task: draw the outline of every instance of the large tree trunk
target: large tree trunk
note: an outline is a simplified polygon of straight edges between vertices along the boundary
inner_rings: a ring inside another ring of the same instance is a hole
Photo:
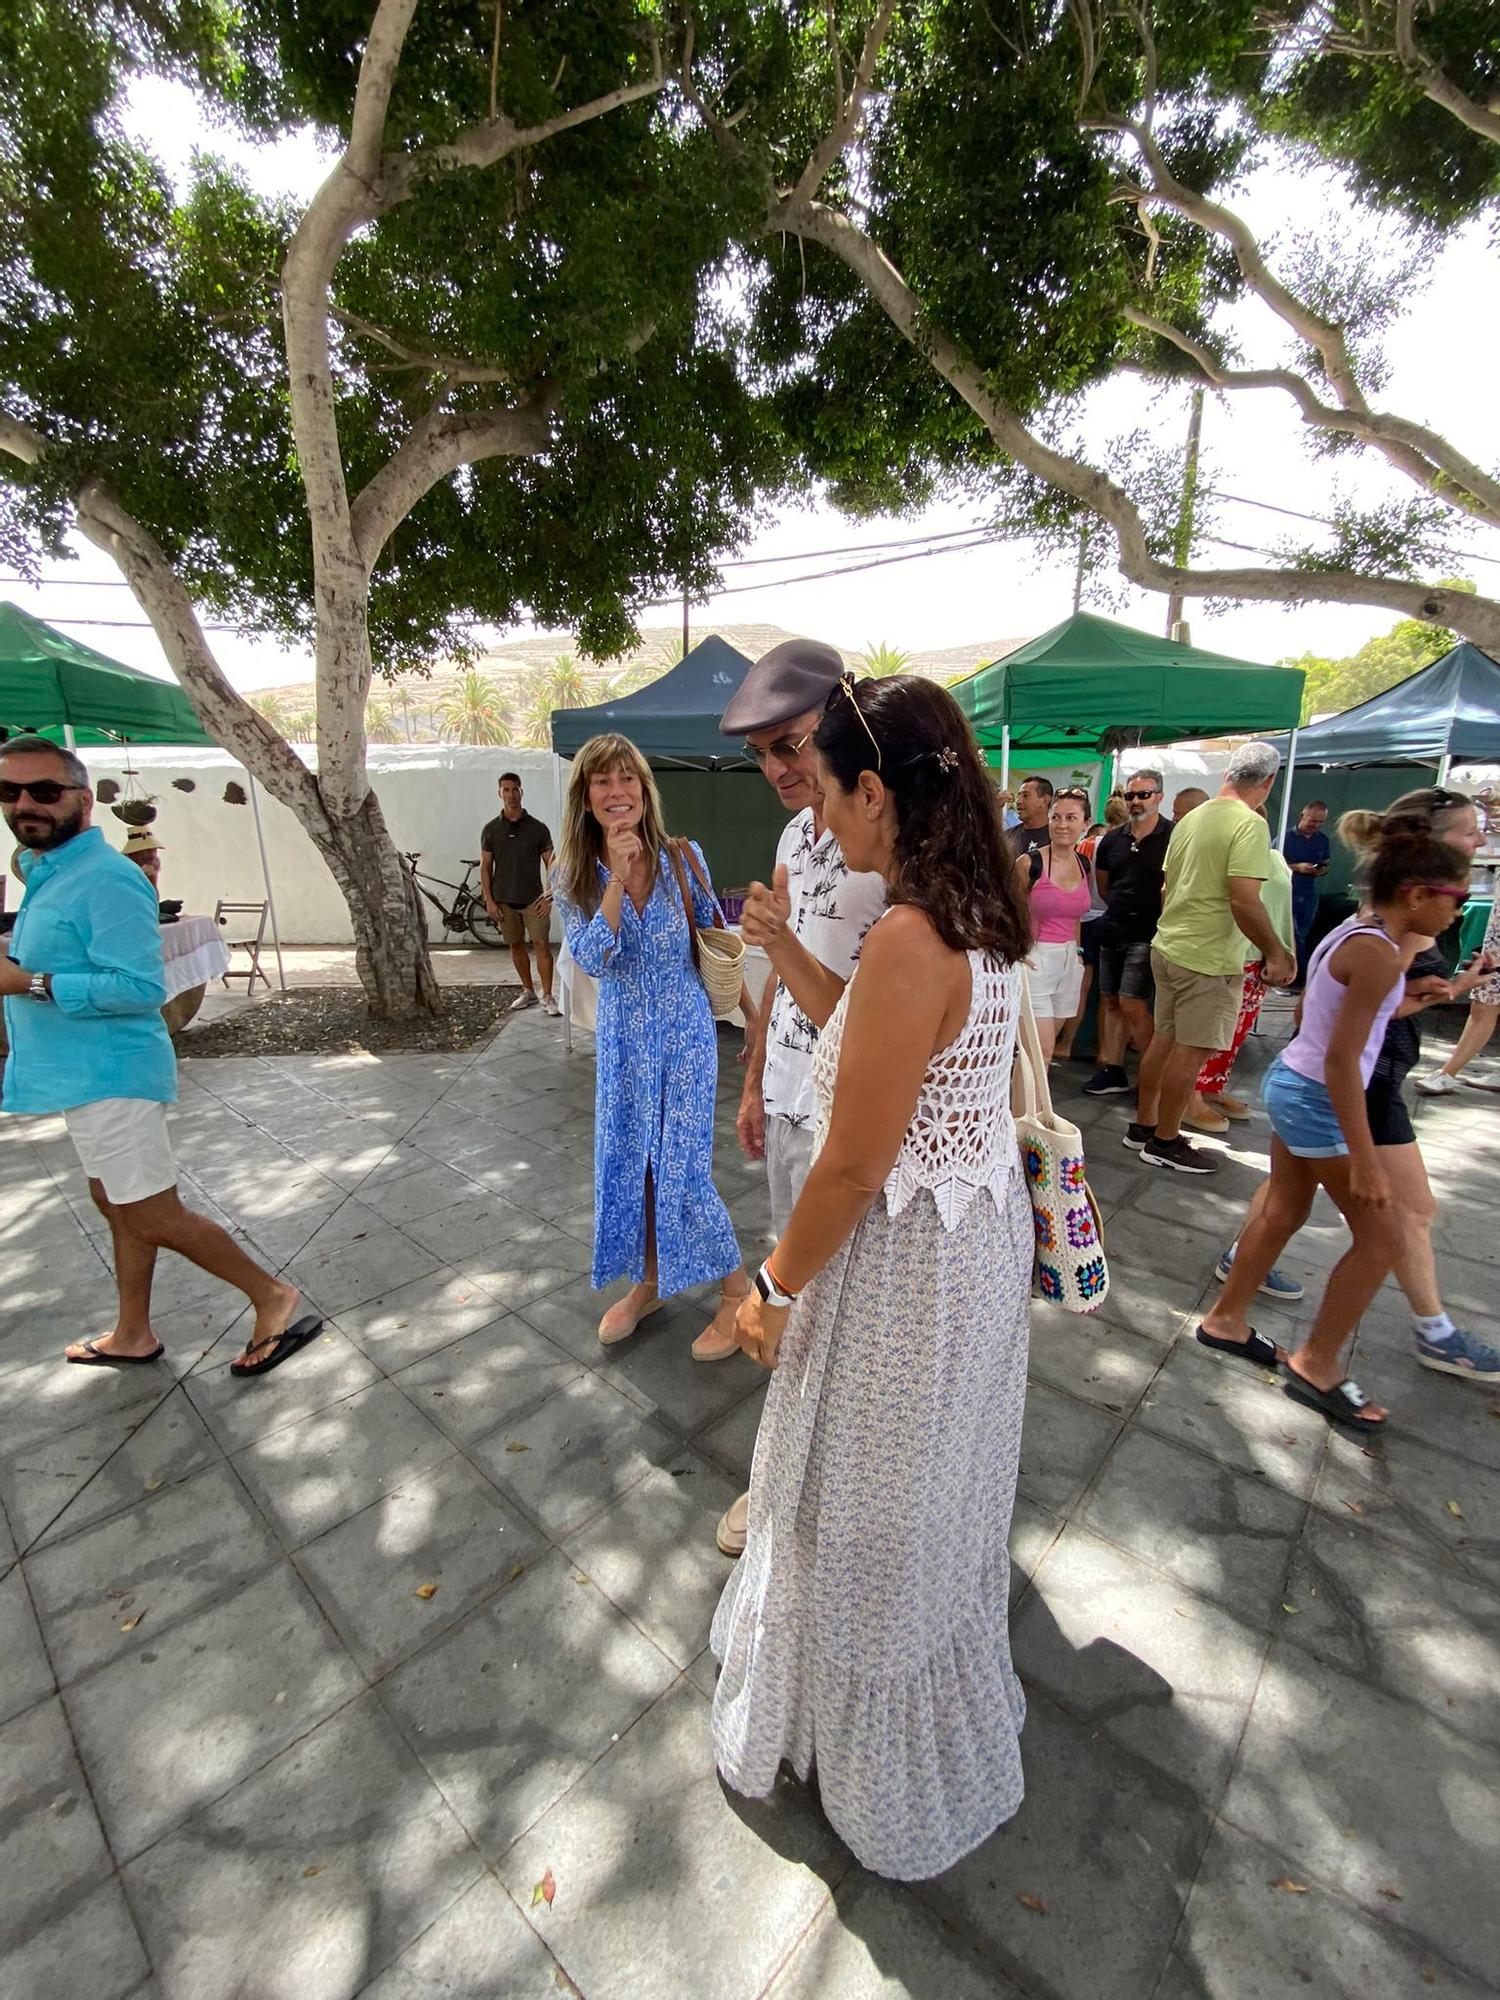
[[[441,994],[432,967],[422,909],[390,838],[375,792],[369,791],[355,816],[337,819],[325,809],[315,825],[303,821],[343,893],[350,914],[356,950],[356,968],[372,1014],[382,1018],[407,1018],[441,1011]]]

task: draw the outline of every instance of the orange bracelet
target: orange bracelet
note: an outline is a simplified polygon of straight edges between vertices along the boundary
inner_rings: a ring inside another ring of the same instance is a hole
[[[763,1259],[763,1266],[768,1273],[776,1290],[795,1300],[800,1295],[799,1291],[794,1291],[780,1280],[770,1256]]]

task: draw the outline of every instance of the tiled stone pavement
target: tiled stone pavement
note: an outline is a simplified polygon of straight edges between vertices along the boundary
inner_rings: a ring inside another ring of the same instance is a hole
[[[796,1785],[754,1804],[724,1794],[710,1760],[708,1622],[725,1573],[711,1528],[747,1472],[763,1381],[747,1361],[700,1368],[686,1352],[707,1300],[682,1301],[623,1351],[599,1349],[589,1282],[592,1063],[532,1013],[474,1057],[191,1063],[174,1129],[191,1197],[293,1273],[330,1320],[316,1345],[260,1384],[230,1380],[236,1299],[167,1260],[158,1289],[168,1366],[120,1376],[59,1366],[63,1340],[104,1326],[111,1294],[99,1228],[56,1122],[7,1123],[0,1146],[0,1790],[0,1990],[18,2000],[319,2000],[558,1995],[659,2000],[928,2000],[1283,2000],[1283,1996],[1492,1995],[1500,1962],[1500,1397],[1418,1371],[1389,1290],[1362,1330],[1359,1370],[1397,1412],[1380,1447],[1335,1438],[1263,1377],[1194,1346],[1190,1320],[1263,1163],[1264,1122],[1239,1128],[1212,1184],[1152,1174],[1117,1147],[1123,1109],[1076,1099],[1109,1229],[1115,1292],[1095,1322],[1038,1309],[1016,1534],[1015,1654],[1030,1691],[1026,1803],[1015,1821],[940,1881],[902,1890],[863,1873]],[[1494,1103],[1470,1092],[1422,1114],[1447,1210],[1439,1235],[1453,1307],[1493,1331],[1500,1177]],[[764,1186],[731,1147],[738,1070],[724,1044],[721,1170],[748,1251],[765,1242]],[[1339,1231],[1321,1215],[1287,1260],[1312,1282],[1335,1253]],[[557,1900],[533,1906],[533,1887],[550,1867]]]

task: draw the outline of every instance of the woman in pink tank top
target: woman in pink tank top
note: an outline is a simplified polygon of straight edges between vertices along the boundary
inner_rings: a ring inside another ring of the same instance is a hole
[[[1045,1059],[1050,1061],[1060,1030],[1074,1018],[1080,996],[1083,968],[1079,947],[1080,927],[1093,901],[1091,866],[1077,851],[1091,819],[1089,797],[1081,788],[1065,788],[1055,792],[1049,814],[1047,844],[1020,858],[1016,865],[1019,887],[1029,899],[1034,943],[1026,962],[1028,989]]]
[[[1342,1370],[1341,1351],[1389,1273],[1400,1239],[1389,1218],[1390,1188],[1371,1133],[1364,1095],[1391,1018],[1402,998],[1405,969],[1412,951],[1455,921],[1467,892],[1469,861],[1456,848],[1406,824],[1381,835],[1367,867],[1365,902],[1357,914],[1328,935],[1313,956],[1295,1035],[1267,1072],[1261,1098],[1272,1124],[1271,1173],[1262,1210],[1247,1222],[1221,1295],[1200,1323],[1199,1342],[1262,1366],[1284,1365],[1286,1394],[1359,1433],[1381,1429],[1386,1416]],[[1285,1355],[1248,1324],[1249,1304],[1292,1235],[1305,1224],[1319,1186],[1325,1188],[1350,1226],[1351,1246],[1331,1273],[1315,1320],[1301,1347]]]

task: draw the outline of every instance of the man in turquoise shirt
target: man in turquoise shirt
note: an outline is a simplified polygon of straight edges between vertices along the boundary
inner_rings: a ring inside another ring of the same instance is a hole
[[[0,745],[0,809],[21,847],[25,893],[0,971],[9,1050],[0,1102],[4,1112],[63,1114],[95,1202],[111,1228],[118,1296],[117,1323],[103,1335],[68,1347],[69,1362],[116,1367],[154,1362],[165,1352],[150,1326],[151,1289],[157,1250],[166,1247],[242,1291],[256,1309],[253,1333],[232,1373],[262,1374],[317,1335],[323,1321],[300,1313],[300,1292],[254,1264],[220,1226],[184,1207],[177,1192],[165,1107],[176,1099],[176,1059],[160,1012],[165,996],[157,900],[143,872],[112,849],[91,823],[93,800],[86,769],[73,753],[37,737],[17,737]]]

